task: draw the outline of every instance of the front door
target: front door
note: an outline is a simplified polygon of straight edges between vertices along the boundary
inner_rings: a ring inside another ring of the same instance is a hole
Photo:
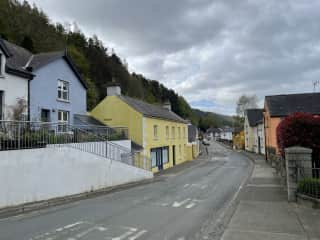
[[[3,95],[4,97],[3,91],[0,91],[0,120],[3,120],[3,116],[4,108],[3,103],[4,105]]]
[[[173,162],[173,165],[176,165],[176,156],[175,149],[175,145],[172,146]]]
[[[259,136],[258,139],[258,153],[261,154],[261,140]]]

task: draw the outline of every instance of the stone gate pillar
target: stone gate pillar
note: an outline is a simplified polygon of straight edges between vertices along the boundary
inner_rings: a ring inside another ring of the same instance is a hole
[[[312,172],[311,170],[312,168],[312,149],[301,147],[296,146],[294,147],[290,147],[285,149],[286,169],[287,179],[287,183],[288,201],[292,202],[297,200],[296,196],[297,192],[298,181],[303,177],[307,177],[311,176]],[[299,171],[298,170],[303,170],[303,176],[301,176]]]

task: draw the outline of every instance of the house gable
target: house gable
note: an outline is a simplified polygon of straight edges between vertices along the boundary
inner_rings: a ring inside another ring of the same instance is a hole
[[[134,141],[140,145],[143,145],[143,115],[137,111],[125,102],[121,100],[118,96],[107,96],[91,111],[90,115],[106,125],[113,127],[128,127],[129,138]]]
[[[70,120],[69,122],[73,123],[73,118],[74,114],[86,114],[86,89],[63,58],[57,58],[56,60],[52,61],[41,67],[33,70],[36,76],[30,84],[30,107],[32,120],[40,120],[41,113],[42,109],[50,111],[50,121],[56,122],[58,119],[57,111],[69,111]],[[64,100],[58,98],[58,81],[63,81],[68,83],[68,99]]]

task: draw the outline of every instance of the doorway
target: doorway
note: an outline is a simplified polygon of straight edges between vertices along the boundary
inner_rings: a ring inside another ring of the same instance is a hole
[[[258,137],[258,153],[261,154],[261,139],[262,138]]]
[[[176,165],[176,150],[175,152],[176,148],[174,144],[172,147],[173,161],[173,166]]]

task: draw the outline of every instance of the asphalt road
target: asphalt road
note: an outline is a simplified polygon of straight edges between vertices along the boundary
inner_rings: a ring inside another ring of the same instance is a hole
[[[149,239],[154,240],[175,239],[179,240],[196,239],[213,239],[220,220],[238,191],[240,186],[250,174],[251,168],[251,162],[241,154],[227,149],[216,143],[210,143],[209,154],[202,157],[198,160],[157,175],[154,182],[98,197],[79,201],[35,212],[0,220],[0,240],[138,240]]]

